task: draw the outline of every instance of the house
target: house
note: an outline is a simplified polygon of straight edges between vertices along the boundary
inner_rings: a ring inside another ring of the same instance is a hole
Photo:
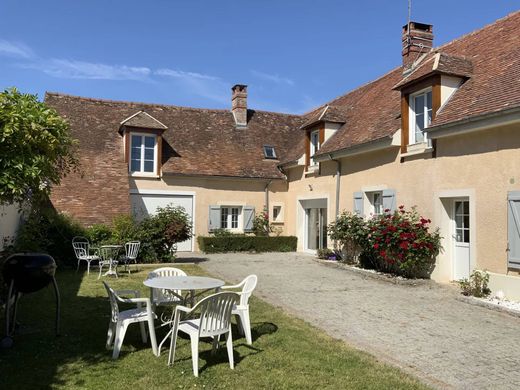
[[[377,214],[400,205],[417,205],[418,210],[442,230],[444,252],[440,254],[432,277],[441,282],[467,277],[473,268],[491,271],[491,287],[505,291],[506,295],[520,297],[520,47],[520,12],[516,12],[481,29],[439,47],[433,46],[433,26],[412,21],[402,28],[402,65],[382,76],[301,116],[255,111],[247,107],[247,86],[234,85],[230,111],[198,109],[82,98],[52,93],[46,94],[46,102],[70,121],[73,134],[80,142],[84,176],[67,177],[62,186],[54,190],[52,199],[56,207],[87,223],[108,222],[115,214],[131,212],[138,216],[170,202],[184,206],[192,216],[197,236],[219,227],[240,231],[249,229],[252,216],[267,206],[271,218],[286,234],[297,235],[299,251],[312,251],[330,245],[325,228],[343,209],[364,215]],[[180,250],[196,250],[195,242],[185,242]]]

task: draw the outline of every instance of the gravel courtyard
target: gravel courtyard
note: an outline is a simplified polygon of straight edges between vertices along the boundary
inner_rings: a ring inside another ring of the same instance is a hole
[[[318,263],[310,255],[293,253],[238,254],[190,255],[195,260],[199,255],[200,265],[211,273],[234,283],[253,273],[257,274],[259,278],[256,295],[296,316],[301,318],[321,328],[333,337],[341,339],[358,348],[371,353],[381,360],[400,367],[436,388],[479,389],[511,389],[520,387],[520,319],[506,314],[475,306],[456,300],[457,289],[432,283],[415,286],[397,285],[360,275],[351,271],[334,268]]]

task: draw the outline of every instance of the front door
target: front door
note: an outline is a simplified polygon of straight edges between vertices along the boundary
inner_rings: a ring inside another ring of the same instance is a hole
[[[459,280],[465,278],[469,278],[470,272],[470,221],[469,200],[455,200],[453,206],[453,228],[454,256],[453,262],[454,266],[453,271],[453,280]]]
[[[306,218],[306,250],[313,250],[322,249],[327,247],[327,235],[326,231],[327,221],[327,208],[305,208]]]

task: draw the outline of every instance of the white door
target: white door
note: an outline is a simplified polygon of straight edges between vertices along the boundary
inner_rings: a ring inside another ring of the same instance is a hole
[[[470,272],[470,221],[469,200],[454,200],[453,205],[453,240],[454,244],[453,273],[453,280],[459,280],[465,278],[469,278]]]
[[[193,195],[175,195],[153,194],[131,194],[131,200],[132,212],[135,218],[139,220],[146,216],[154,214],[158,207],[164,207],[168,205],[183,207],[193,222]],[[192,251],[192,238],[177,244],[177,251]]]
[[[327,247],[327,234],[326,230],[327,222],[327,208],[305,208],[306,218],[306,250],[313,251],[318,249],[322,249]]]

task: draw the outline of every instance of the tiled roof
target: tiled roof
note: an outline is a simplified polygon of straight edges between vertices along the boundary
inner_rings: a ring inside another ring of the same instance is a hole
[[[120,123],[122,127],[123,126],[142,128],[153,129],[161,129],[163,130],[168,128],[165,125],[147,113],[143,111],[139,111],[132,115]]]
[[[302,126],[302,128],[307,128],[312,126],[320,122],[346,123],[347,110],[344,108],[339,106],[329,105],[328,104],[324,106],[319,108],[312,112],[312,114],[308,116],[306,122]]]
[[[394,88],[399,90],[406,86],[410,85],[434,74],[443,74],[463,77],[466,78],[471,77],[473,70],[472,62],[466,58],[456,56],[434,51],[426,56],[411,73],[405,76]]]
[[[517,11],[483,28],[435,49],[423,61],[422,65],[408,77],[419,78],[432,71],[435,61],[435,55],[440,54],[436,71],[470,77],[452,96],[438,113],[431,127],[461,120],[469,117],[481,115],[520,106],[520,11]],[[318,155],[346,148],[394,134],[400,127],[400,93],[392,88],[403,82],[408,83],[409,79],[403,79],[402,68],[398,67],[380,78],[329,102],[328,104],[347,108],[346,122],[321,148]],[[304,153],[304,144],[301,144],[297,152],[293,151],[291,159]],[[316,114],[316,109],[306,115],[307,121]]]
[[[139,111],[144,111],[169,129],[163,133],[163,174],[202,175],[257,178],[284,178],[276,166],[280,161],[264,158],[263,145],[272,145],[281,160],[293,147],[300,140],[302,117],[291,115],[249,110],[249,119],[247,128],[237,129],[231,111],[222,110],[196,109],[173,106],[93,99],[47,92],[45,102],[57,110],[59,114],[67,118],[70,123],[73,136],[79,140],[80,151],[95,150],[103,164],[108,164],[112,160],[123,160],[121,136],[118,132],[121,121]]]

